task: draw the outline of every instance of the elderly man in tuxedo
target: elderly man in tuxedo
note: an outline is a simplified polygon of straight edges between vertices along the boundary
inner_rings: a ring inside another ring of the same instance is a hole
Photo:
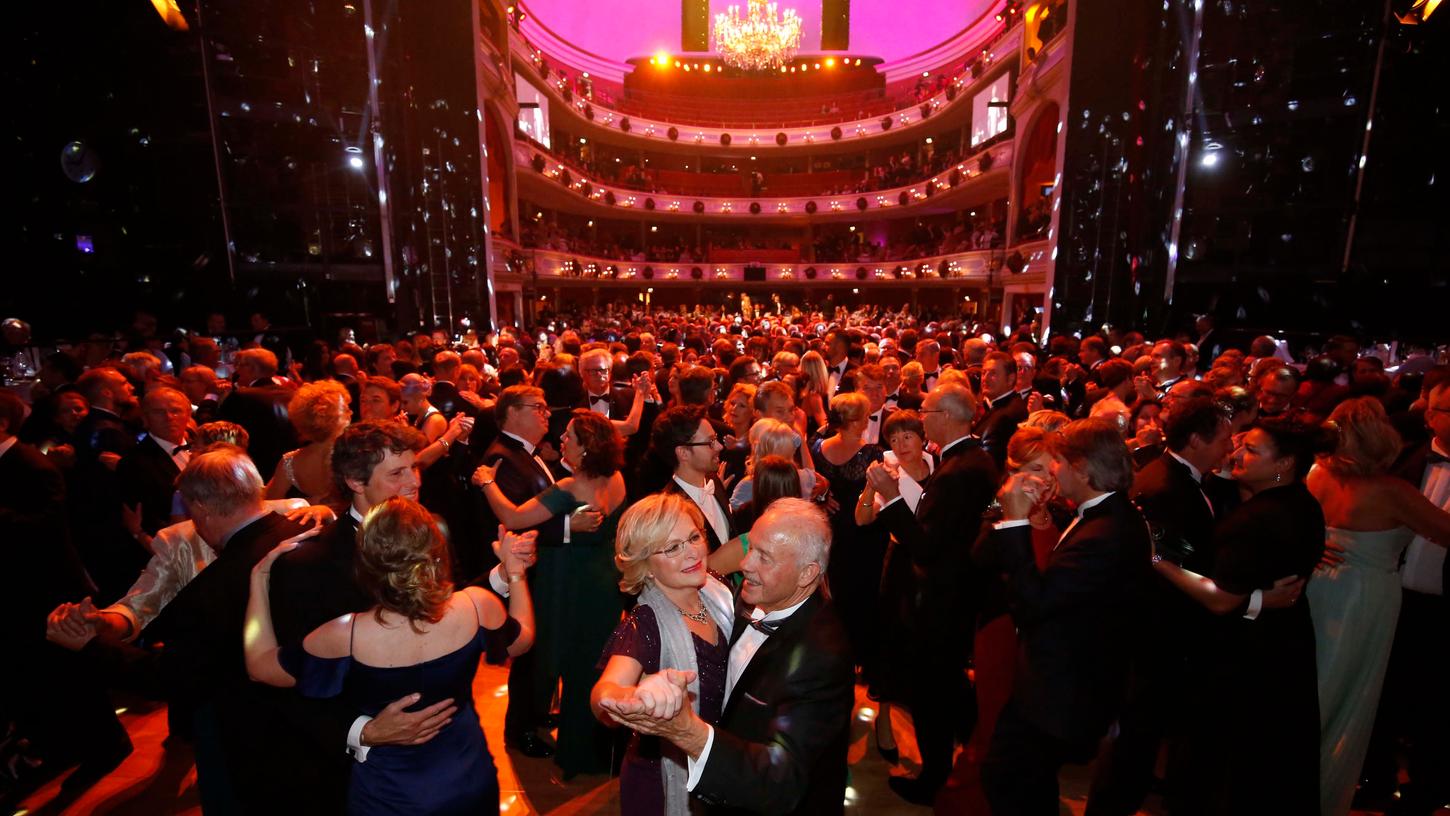
[[[1052,551],[1045,569],[1038,569],[1031,540],[1030,512],[1051,493],[1043,479],[1022,472],[1010,477],[997,495],[1004,513],[976,547],[980,565],[1002,572],[1008,581],[1009,607],[1019,633],[1019,655],[1012,695],[999,717],[982,771],[982,784],[994,813],[1015,816],[1055,816],[1059,811],[1057,775],[1062,764],[1089,762],[1120,710],[1126,689],[1131,655],[1143,622],[1143,594],[1149,577],[1152,549],[1148,528],[1128,497],[1134,475],[1129,453],[1114,423],[1103,419],[1085,419],[1065,425],[1054,439],[1052,473],[1059,495],[1076,505],[1076,515]]]
[[[854,680],[853,662],[844,630],[822,587],[829,558],[830,526],[824,514],[808,501],[788,497],[772,503],[750,531],[750,551],[742,562],[743,582],[737,603],[741,619],[734,628],[726,678],[725,703],[719,723],[711,725],[698,718],[685,697],[690,674],[667,669],[669,693],[647,703],[636,698],[600,704],[616,720],[642,733],[658,734],[681,748],[688,755],[688,790],[714,814],[842,814]]]
[[[147,433],[139,442],[123,455],[117,466],[117,478],[126,512],[139,513],[141,530],[147,540],[170,523],[175,480],[190,458],[189,429],[192,414],[191,403],[183,392],[167,387],[156,387],[147,392],[142,401],[142,414]]]
[[[923,767],[917,778],[893,777],[888,782],[901,797],[918,804],[930,804],[950,774],[956,734],[968,735],[975,720],[975,696],[965,678],[963,661],[972,644],[974,603],[971,597],[971,545],[997,484],[997,470],[989,454],[970,433],[978,401],[961,385],[945,384],[926,394],[921,412],[928,440],[940,446],[939,462],[914,512],[901,497],[896,469],[877,463],[868,470],[868,480],[885,502],[879,516],[908,555],[918,577],[912,617],[910,651],[913,656],[908,690]]]

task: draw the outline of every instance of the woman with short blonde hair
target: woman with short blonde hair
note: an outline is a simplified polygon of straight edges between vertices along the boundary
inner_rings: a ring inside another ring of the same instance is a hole
[[[351,421],[350,396],[345,387],[336,381],[325,380],[305,384],[292,396],[288,408],[288,417],[306,444],[283,455],[266,486],[266,499],[303,498],[314,504],[325,503],[335,497],[335,481],[331,466],[332,446]]]
[[[691,500],[675,493],[657,493],[645,497],[627,510],[619,522],[615,544],[615,561],[621,572],[620,589],[640,597],[633,611],[617,626],[605,651],[605,665],[591,695],[592,710],[605,724],[614,725],[606,704],[633,698],[649,699],[670,683],[668,670],[694,673],[689,683],[689,703],[705,722],[717,723],[723,710],[725,680],[734,616],[731,590],[707,572],[704,518]],[[690,809],[687,756],[669,741],[633,734],[620,771],[621,812],[651,816],[688,816]]]

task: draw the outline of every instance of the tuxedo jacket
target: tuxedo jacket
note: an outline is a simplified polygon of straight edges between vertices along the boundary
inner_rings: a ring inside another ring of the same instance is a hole
[[[1005,397],[1000,397],[997,402],[988,404],[985,411],[973,421],[972,433],[981,439],[982,446],[991,456],[999,471],[1005,466],[1008,442],[1021,422],[1025,420],[1028,414],[1025,401],[1016,392],[1009,392]]]
[[[529,454],[518,440],[501,432],[484,452],[481,463],[497,467],[496,483],[501,492],[515,505],[521,505],[549,487],[552,483],[545,468]],[[537,546],[560,546],[563,542],[564,516],[556,515],[539,525],[525,529],[538,531]],[[474,489],[475,505],[482,520],[480,529],[489,542],[497,536],[498,521],[481,490]]]
[[[693,792],[715,814],[841,814],[843,809],[854,686],[853,662],[846,634],[830,603],[819,589],[762,643],[726,699],[707,761]],[[732,645],[749,626],[738,620],[732,635]]]
[[[1417,491],[1421,489],[1429,466],[1428,459],[1431,452],[1431,442],[1427,440],[1423,443],[1406,451],[1392,469],[1392,474],[1410,482]],[[1443,587],[1450,587],[1450,557],[1444,562]]]
[[[375,603],[359,585],[355,576],[355,565],[359,522],[345,509],[337,518],[315,537],[304,541],[295,549],[279,557],[272,569],[270,584],[271,597],[279,610],[273,614],[273,624],[280,645],[300,643],[305,636],[322,624],[341,615],[370,609]]]
[[[35,447],[18,441],[0,457],[0,550],[11,579],[7,592],[10,597],[8,614],[0,618],[0,640],[14,645],[21,639],[35,644],[44,641],[45,616],[58,605],[95,591],[71,543],[65,516],[65,481],[59,470]]]
[[[871,438],[871,429],[868,421],[867,435],[864,440],[866,444],[875,444],[879,445],[884,449],[889,449],[889,445],[884,437],[884,425],[891,414],[898,410],[897,406],[886,404],[876,413],[880,416],[877,424],[875,438]]]
[[[1210,575],[1214,565],[1213,539],[1214,525],[1217,515],[1206,490],[1193,477],[1188,467],[1173,456],[1165,454],[1154,459],[1135,474],[1130,496],[1147,522],[1154,541],[1155,551],[1187,569],[1202,575]]]
[[[736,528],[736,523],[729,506],[729,497],[725,492],[719,478],[712,477],[710,481],[713,488],[713,495],[727,524],[728,534],[726,541],[733,538],[742,531]],[[704,527],[704,532],[707,539],[709,552],[713,553],[725,542],[720,539],[713,526],[706,517]],[[677,494],[688,500],[693,501],[672,476],[663,487],[663,492]]]
[[[153,537],[162,527],[169,526],[173,502],[175,480],[181,471],[155,438],[147,434],[121,458],[116,471],[122,502],[129,507],[141,504],[142,528]]]
[[[1003,573],[1008,583],[1008,605],[1018,630],[1018,660],[1014,678],[1013,698],[1026,718],[1043,731],[1077,745],[1100,738],[1119,713],[1132,657],[1137,648],[1144,616],[1144,592],[1151,570],[1149,533],[1141,515],[1121,491],[1088,509],[1069,529],[1049,557],[1046,569],[1039,571],[1034,558],[1030,524],[986,531],[978,547],[979,562]]]
[[[218,419],[234,422],[247,429],[250,438],[248,452],[260,473],[266,477],[273,473],[283,454],[298,447],[298,442],[295,430],[288,418],[288,405],[293,394],[292,388],[264,381],[259,385],[234,388],[218,406]]]
[[[972,599],[971,548],[982,522],[982,515],[993,498],[997,487],[997,467],[976,439],[967,438],[946,449],[934,473],[928,479],[914,515],[905,500],[892,502],[878,516],[909,555],[917,576],[916,614],[923,625],[917,631],[957,651],[970,641],[974,603]]]
[[[461,396],[457,387],[454,383],[446,381],[435,381],[429,396],[429,401],[447,420],[451,420],[460,413],[466,416],[475,417],[480,413],[476,407]]]

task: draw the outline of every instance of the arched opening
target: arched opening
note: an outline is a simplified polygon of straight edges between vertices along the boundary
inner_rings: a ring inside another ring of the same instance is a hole
[[[1018,205],[1016,236],[1019,242],[1035,240],[1045,236],[1051,221],[1051,201],[1056,172],[1057,130],[1059,119],[1059,105],[1052,101],[1043,107],[1026,136],[1019,187],[1016,198]]]
[[[490,108],[484,118],[487,159],[488,196],[490,220],[489,228],[494,236],[513,238],[509,191],[509,164],[510,154],[495,113]]]

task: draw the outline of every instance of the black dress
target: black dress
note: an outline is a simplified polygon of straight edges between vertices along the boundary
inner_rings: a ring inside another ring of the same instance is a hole
[[[866,472],[871,463],[883,460],[883,448],[874,444],[863,445],[846,463],[834,464],[823,453],[823,440],[818,439],[812,444],[811,453],[816,472],[829,481],[829,491],[838,508],[829,515],[832,534],[831,554],[827,572],[832,601],[844,625],[858,663],[871,667],[880,651],[879,603],[883,568],[890,537],[886,526],[877,521],[865,526],[856,525],[855,507],[866,484]]]
[[[633,816],[652,816],[665,813],[665,806],[659,737],[635,735],[631,738],[620,772],[621,812]],[[616,627],[597,666],[602,672],[612,655],[623,655],[633,658],[641,664],[643,675],[657,673],[661,668],[661,646],[658,624],[652,607],[644,605],[638,607]],[[713,725],[719,722],[724,703],[724,693],[730,648],[727,636],[717,628],[715,644],[709,644],[692,633],[698,671],[699,703],[698,714],[704,721]]]
[[[1314,629],[1307,597],[1287,609],[1265,609],[1252,621],[1233,611],[1214,620],[1190,670],[1197,686],[1180,703],[1194,710],[1183,761],[1184,799],[1172,811],[1195,814],[1314,814],[1319,812],[1319,717]],[[1311,576],[1324,551],[1325,524],[1321,507],[1302,483],[1262,490],[1221,521],[1215,533],[1216,558],[1211,579],[1225,591],[1244,595],[1271,587],[1275,581],[1288,575]]]

